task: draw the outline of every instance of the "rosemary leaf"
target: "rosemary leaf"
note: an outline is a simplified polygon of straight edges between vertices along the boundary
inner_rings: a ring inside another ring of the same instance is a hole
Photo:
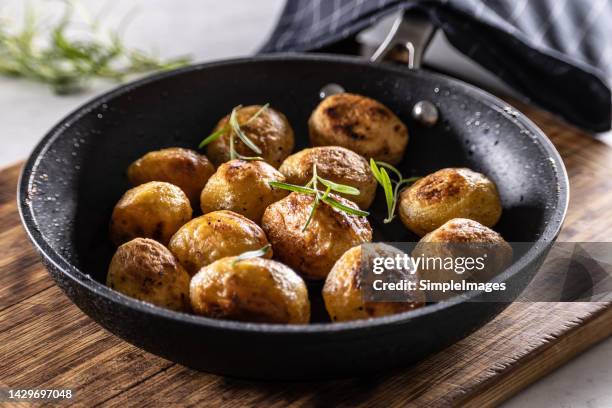
[[[351,195],[359,195],[360,191],[354,187],[333,182],[329,180],[324,179],[320,177],[317,177],[320,182],[327,187],[333,191],[340,193]]]
[[[376,180],[380,183],[382,183],[382,181],[380,171],[377,165],[375,160],[372,158],[370,158],[370,164],[371,170]]]
[[[290,191],[305,194],[316,194],[319,192],[312,188],[281,182],[275,181],[267,181],[270,186]]]
[[[240,126],[237,119],[237,109],[239,108],[234,108],[230,116],[229,123],[233,131],[244,144],[257,154],[262,154],[261,149],[256,145],[245,135]]]
[[[335,208],[347,213],[358,216],[362,216],[364,217],[369,215],[369,212],[363,211],[343,204],[330,196],[325,197],[321,197],[321,201]]]
[[[398,180],[401,180],[403,177],[401,173],[397,168],[390,164],[382,161],[378,161],[375,163],[379,166],[387,169],[390,170],[397,176]]]
[[[266,103],[252,116],[244,123],[247,124],[251,122],[257,118],[259,116],[269,107],[269,103]]]
[[[386,223],[390,222],[393,217],[395,206],[393,187],[389,176],[385,168],[381,168],[380,170],[382,185],[385,195],[385,197],[388,209],[388,217],[383,221]]]
[[[312,206],[305,224],[304,225],[302,229],[303,233],[307,228],[311,222],[315,212],[319,204],[319,198],[318,193],[316,196],[315,194],[315,199]]]
[[[227,125],[214,132],[201,141],[199,145],[198,146],[200,149],[211,143],[216,140],[226,132],[229,130],[229,125]]]
[[[236,257],[232,263],[232,266],[236,265],[236,263],[237,263],[244,260],[257,257],[261,257],[267,254],[271,248],[271,244],[268,244],[263,247],[259,249],[245,252],[237,256]]]

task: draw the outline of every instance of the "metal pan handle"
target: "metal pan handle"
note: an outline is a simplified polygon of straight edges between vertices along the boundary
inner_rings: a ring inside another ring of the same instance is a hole
[[[396,18],[389,32],[382,43],[370,57],[370,62],[381,62],[385,60],[390,60],[401,61],[407,63],[409,69],[417,69],[421,67],[422,59],[424,53],[432,39],[436,29],[427,16],[420,11],[417,10],[403,11],[402,14]],[[399,49],[407,52],[407,58],[397,58],[397,53],[391,52]]]

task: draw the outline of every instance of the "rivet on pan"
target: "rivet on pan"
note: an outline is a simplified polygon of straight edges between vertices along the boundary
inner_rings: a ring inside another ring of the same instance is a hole
[[[320,99],[324,99],[329,96],[345,92],[344,88],[338,84],[334,83],[329,83],[324,86],[320,89],[319,94]]]
[[[418,121],[425,126],[429,127],[433,126],[438,122],[439,116],[438,109],[430,101],[423,100],[416,103],[413,108],[412,113],[413,118]]]

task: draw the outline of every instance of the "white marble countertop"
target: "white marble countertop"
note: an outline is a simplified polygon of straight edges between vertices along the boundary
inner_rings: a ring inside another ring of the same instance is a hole
[[[120,2],[108,1],[112,6],[106,20],[113,27],[123,15],[135,6],[139,9],[138,16],[132,23],[125,34],[127,44],[145,49],[158,48],[162,56],[192,55],[195,61],[205,61],[249,54],[256,50],[269,33],[283,4],[283,0],[236,0],[223,2],[212,0],[127,0]],[[87,93],[71,96],[56,96],[43,86],[25,81],[0,77],[0,168],[25,158],[45,132],[65,115],[95,95],[111,88],[114,84],[95,84]],[[504,404],[505,408],[534,407],[589,407],[612,407],[612,339],[608,339],[531,386]],[[19,15],[21,10],[22,0],[4,0],[0,6],[0,17]],[[58,1],[32,1],[40,15],[53,14],[57,9]],[[96,11],[102,2],[86,0],[82,4]]]

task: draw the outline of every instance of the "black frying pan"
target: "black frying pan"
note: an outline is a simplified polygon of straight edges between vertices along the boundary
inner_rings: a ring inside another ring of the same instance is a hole
[[[131,343],[166,358],[200,370],[241,377],[275,379],[295,379],[349,376],[412,363],[470,334],[498,314],[508,304],[497,302],[473,302],[461,297],[405,313],[376,319],[333,324],[324,321],[318,286],[311,288],[313,312],[319,322],[306,326],[255,324],[211,319],[169,311],[124,296],[104,286],[106,271],[113,252],[107,233],[112,207],[129,186],[125,173],[128,164],[148,151],[171,146],[194,147],[234,105],[269,103],[286,114],[295,130],[298,149],[308,146],[307,119],[319,100],[319,88],[328,83],[339,83],[348,91],[366,95],[385,103],[408,125],[411,140],[401,167],[405,175],[424,175],[443,167],[466,166],[486,174],[497,183],[505,209],[496,229],[509,241],[534,242],[498,279],[506,281],[510,290],[517,295],[532,277],[559,231],[568,203],[568,182],[563,163],[551,143],[535,125],[504,102],[476,88],[447,77],[427,72],[366,63],[357,59],[332,56],[285,55],[242,59],[199,65],[147,78],[121,87],[90,102],[65,118],[42,139],[25,165],[19,185],[19,206],[25,228],[53,278],[73,302],[102,326]],[[380,222],[386,213],[381,193],[377,196],[372,218],[376,240],[415,241],[399,221],[386,225]],[[432,128],[422,127],[409,115],[415,102],[425,99],[438,105],[442,120]],[[473,297],[486,299],[486,293],[474,293]]]

